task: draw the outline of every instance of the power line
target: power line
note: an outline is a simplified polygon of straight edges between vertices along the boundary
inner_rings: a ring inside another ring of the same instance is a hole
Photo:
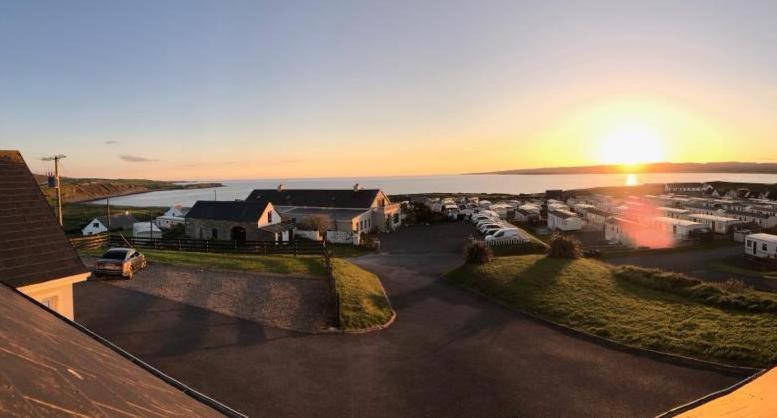
[[[56,193],[57,201],[57,215],[58,221],[61,227],[63,224],[62,207],[61,188],[59,170],[59,161],[67,157],[63,154],[56,154],[54,155],[41,158],[42,161],[54,161],[55,170],[54,174],[55,180]]]

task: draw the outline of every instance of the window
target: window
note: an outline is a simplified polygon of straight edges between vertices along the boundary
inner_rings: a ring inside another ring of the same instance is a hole
[[[272,211],[269,211],[267,215],[267,223],[272,223],[273,221],[272,215]]]
[[[99,226],[99,223],[97,222],[95,222],[91,225],[96,228],[100,227]]]
[[[762,244],[762,249],[763,251],[767,251],[767,244],[765,243]]]
[[[57,306],[57,296],[52,296],[44,298],[39,302],[43,305],[52,310],[56,310]]]
[[[748,247],[752,247],[752,243],[754,243],[750,240],[747,240],[746,245]]]
[[[215,228],[213,228],[211,232],[211,238],[214,239],[218,239],[218,230]]]

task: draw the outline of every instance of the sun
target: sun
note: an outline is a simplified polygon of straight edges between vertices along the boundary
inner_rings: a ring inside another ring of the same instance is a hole
[[[664,156],[661,139],[655,132],[645,125],[634,122],[620,124],[608,132],[601,141],[600,158],[601,162],[607,164],[616,164],[626,166],[633,166],[651,162],[663,161]]]

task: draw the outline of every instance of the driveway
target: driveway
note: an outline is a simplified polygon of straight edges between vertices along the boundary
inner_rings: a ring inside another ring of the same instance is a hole
[[[762,277],[721,271],[710,269],[707,264],[711,261],[736,256],[744,257],[742,244],[734,244],[723,247],[692,250],[661,254],[638,254],[609,258],[605,261],[617,265],[635,265],[648,268],[659,268],[664,270],[684,273],[703,280],[714,281],[724,281],[732,277],[737,278],[757,289],[772,291],[777,291],[777,280],[767,279]]]
[[[335,323],[335,310],[332,303],[328,284],[324,277],[211,270],[165,264],[151,263],[147,268],[135,274],[132,280],[110,279],[101,279],[103,283],[129,290],[140,292],[230,315],[279,328],[305,332],[315,332],[328,329]],[[84,261],[89,267],[95,262],[93,257]],[[86,299],[86,303],[100,303]]]
[[[361,335],[308,335],[277,329],[101,283],[82,283],[76,286],[76,319],[172,376],[237,409],[255,416],[592,416],[650,416],[732,384],[740,379],[716,372],[674,365],[610,349],[569,335],[505,309],[442,282],[438,275],[460,263],[460,242],[472,232],[466,224],[457,223],[400,230],[381,239],[384,253],[362,257],[355,262],[379,274],[399,316],[393,326],[383,331]]]

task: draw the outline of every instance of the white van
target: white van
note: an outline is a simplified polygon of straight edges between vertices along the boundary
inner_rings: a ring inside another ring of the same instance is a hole
[[[503,228],[484,238],[488,241],[499,240],[513,240],[518,239],[522,241],[525,239],[519,234],[519,230],[516,228]]]

